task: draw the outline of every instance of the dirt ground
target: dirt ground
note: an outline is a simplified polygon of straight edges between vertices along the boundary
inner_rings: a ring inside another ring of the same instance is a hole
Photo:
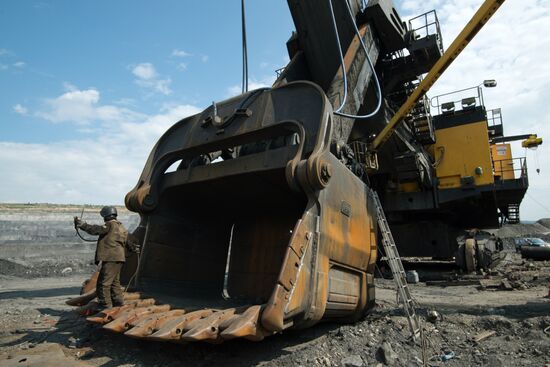
[[[65,227],[69,223],[72,213],[54,219],[46,213],[33,214],[33,223],[39,221],[38,231],[47,226],[58,226],[59,230],[45,237],[37,245],[35,233],[36,229],[17,216],[3,217],[0,210],[0,227],[13,228],[16,220],[29,238],[28,242],[18,239],[16,230],[0,233],[0,366],[31,366],[33,358],[43,361],[50,359],[55,366],[312,366],[422,366],[422,346],[410,340],[407,321],[396,302],[396,295],[392,280],[376,278],[377,306],[365,319],[354,324],[323,323],[308,329],[284,332],[259,342],[236,340],[217,345],[194,343],[177,345],[136,340],[106,331],[95,325],[87,324],[65,301],[79,293],[80,285],[92,270],[93,247],[83,247]],[[468,277],[457,283],[438,283],[422,282],[411,285],[412,294],[418,303],[417,311],[425,328],[426,344],[425,350],[430,366],[550,366],[550,300],[546,299],[550,274],[550,262],[537,262],[523,259],[512,250],[508,250],[497,268],[488,274]],[[513,236],[532,234],[543,236],[548,227],[538,228],[524,226],[505,229],[511,245]],[[434,322],[426,321],[430,311],[437,311],[440,315]],[[65,240],[58,243],[60,232]]]
[[[338,366],[342,365],[361,366],[393,365],[398,366],[421,366],[421,347],[409,340],[407,322],[397,305],[392,280],[377,279],[377,307],[364,321],[349,325],[327,323],[305,330],[287,332],[268,338],[261,342],[233,341],[218,345],[195,343],[184,345],[175,345],[139,341],[104,331],[99,327],[87,324],[64,302],[79,291],[83,276],[56,277],[28,279],[3,276],[0,280],[0,364],[44,343],[58,343],[66,356],[93,366],[254,366]],[[546,274],[550,269],[550,263],[533,263],[520,259],[517,254],[509,253],[507,261],[499,268],[529,273],[527,282],[522,282],[523,286],[507,291],[498,288],[481,290],[476,285],[440,286],[412,285],[412,292],[419,305],[418,310],[426,328],[427,352],[431,366],[545,366],[550,363],[550,336],[546,330],[550,324],[550,301],[542,297],[549,292],[545,279],[532,277],[532,273]],[[428,310],[436,310],[442,317],[434,323],[424,321]],[[478,342],[471,340],[484,331],[495,331],[494,335]],[[451,358],[445,362],[441,360],[444,355]]]

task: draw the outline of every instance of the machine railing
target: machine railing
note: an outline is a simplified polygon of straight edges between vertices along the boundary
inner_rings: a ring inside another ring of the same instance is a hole
[[[503,123],[501,109],[499,108],[497,109],[493,109],[486,112],[488,128],[489,135],[490,139],[494,139],[500,137],[502,137],[504,132],[503,127]]]
[[[438,114],[444,114],[456,112],[456,111],[472,109],[478,106],[484,106],[484,101],[482,88],[481,85],[439,95],[431,98],[430,103],[432,107],[437,108]],[[478,94],[472,95],[472,91]]]
[[[494,160],[493,162],[494,172],[495,176],[500,178],[502,181],[527,178],[528,174],[527,167],[527,162],[525,157],[521,157],[512,159]]]
[[[437,39],[437,44],[442,54],[444,49],[439,21],[435,10],[432,10],[413,18],[408,21],[409,26],[409,30],[415,39],[419,39],[427,37],[432,35],[436,35]]]
[[[488,124],[490,127],[502,125],[502,115],[501,110],[502,109],[498,108],[497,109],[487,110],[487,118]]]

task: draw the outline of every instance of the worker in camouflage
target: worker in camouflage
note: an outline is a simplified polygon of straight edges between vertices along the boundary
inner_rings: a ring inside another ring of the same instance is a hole
[[[100,271],[97,283],[96,290],[99,306],[105,308],[110,308],[114,306],[120,306],[124,304],[122,288],[120,282],[120,273],[126,257],[125,249],[128,247],[128,232],[122,224],[117,219],[117,211],[115,207],[107,206],[101,209],[100,214],[104,220],[104,225],[94,225],[88,224],[77,217],[74,217],[75,228],[79,228],[90,234],[99,236],[96,249],[95,258],[96,265],[101,262]]]

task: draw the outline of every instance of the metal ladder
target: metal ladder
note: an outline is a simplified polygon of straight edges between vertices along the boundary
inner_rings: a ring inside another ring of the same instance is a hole
[[[508,211],[507,222],[510,224],[516,224],[520,223],[520,206],[521,205],[513,203],[515,204],[508,204]]]
[[[411,295],[406,279],[406,275],[394,240],[383,210],[378,194],[374,190],[372,193],[376,207],[378,224],[382,235],[382,242],[387,260],[392,272],[398,295],[403,304],[403,308],[407,317],[409,326],[413,340],[422,335],[422,330],[419,318],[415,310],[415,303]]]

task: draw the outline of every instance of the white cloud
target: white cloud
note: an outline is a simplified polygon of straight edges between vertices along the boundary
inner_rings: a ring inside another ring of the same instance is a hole
[[[4,48],[0,48],[0,56],[8,56],[13,55],[13,52],[9,50]]]
[[[171,80],[172,79],[168,78],[161,79],[154,66],[150,63],[140,63],[132,68],[132,72],[138,79],[135,80],[135,83],[139,86],[165,95],[169,95],[173,92],[170,88]]]
[[[208,62],[209,60],[209,56],[207,55],[202,55],[201,57],[201,61],[204,63]]]
[[[95,118],[95,105],[99,100],[99,92],[94,89],[89,89],[87,90],[78,90],[67,92],[56,98],[47,100],[46,103],[48,107],[46,111],[41,111],[37,112],[37,116],[55,122],[74,122],[78,124],[84,124],[89,122]]]
[[[150,89],[154,91],[165,95],[169,95],[173,92],[170,88],[171,81],[170,77],[166,79],[161,79],[145,80],[139,79],[135,81],[138,86],[145,88]]]
[[[76,86],[68,82],[63,82],[63,88],[67,91],[76,91],[79,89]]]
[[[134,99],[130,98],[122,98],[120,99],[113,102],[113,103],[118,105],[135,107],[136,106],[136,102]]]
[[[267,76],[259,80],[255,79],[249,79],[248,86],[249,91],[261,88],[271,87],[276,79],[275,76]],[[242,90],[242,85],[233,85],[227,89],[227,96],[230,97],[235,96],[241,94]]]
[[[19,62],[16,62],[12,65],[17,68],[22,68],[26,66],[26,63],[22,61],[17,61]]]
[[[182,71],[183,71],[187,70],[188,66],[188,64],[184,63],[179,63],[178,65],[178,69]]]
[[[5,177],[3,189],[0,193],[0,202],[48,202],[65,203],[122,204],[125,195],[136,183],[150,151],[157,140],[167,129],[180,119],[199,112],[199,107],[177,104],[163,106],[156,114],[150,115],[141,114],[134,111],[100,103],[100,92],[94,89],[70,91],[49,101],[63,101],[53,105],[49,115],[41,116],[51,121],[60,120],[78,123],[84,118],[103,121],[103,128],[89,131],[95,135],[85,139],[66,140],[48,144],[31,144],[7,142],[0,142],[0,166],[2,172],[11,172]],[[66,107],[67,101],[72,101],[82,109]]]
[[[28,113],[28,109],[20,104],[17,104],[13,106],[13,111],[21,115],[26,115]]]
[[[132,73],[139,78],[145,80],[149,80],[153,79],[157,77],[157,73],[154,67],[151,63],[141,63],[137,65],[132,69]]]
[[[80,125],[85,125],[95,121],[104,122],[134,120],[141,118],[141,114],[132,111],[128,109],[110,105],[99,105],[100,96],[100,92],[95,89],[78,90],[73,85],[66,83],[65,88],[70,90],[56,98],[45,100],[45,108],[36,112],[36,116],[57,123],[64,122],[68,122]]]
[[[2,64],[0,62],[0,70],[6,70],[8,69],[8,65]]]
[[[192,54],[182,50],[176,49],[175,48],[172,52],[172,56],[179,57],[184,57],[193,56]]]

